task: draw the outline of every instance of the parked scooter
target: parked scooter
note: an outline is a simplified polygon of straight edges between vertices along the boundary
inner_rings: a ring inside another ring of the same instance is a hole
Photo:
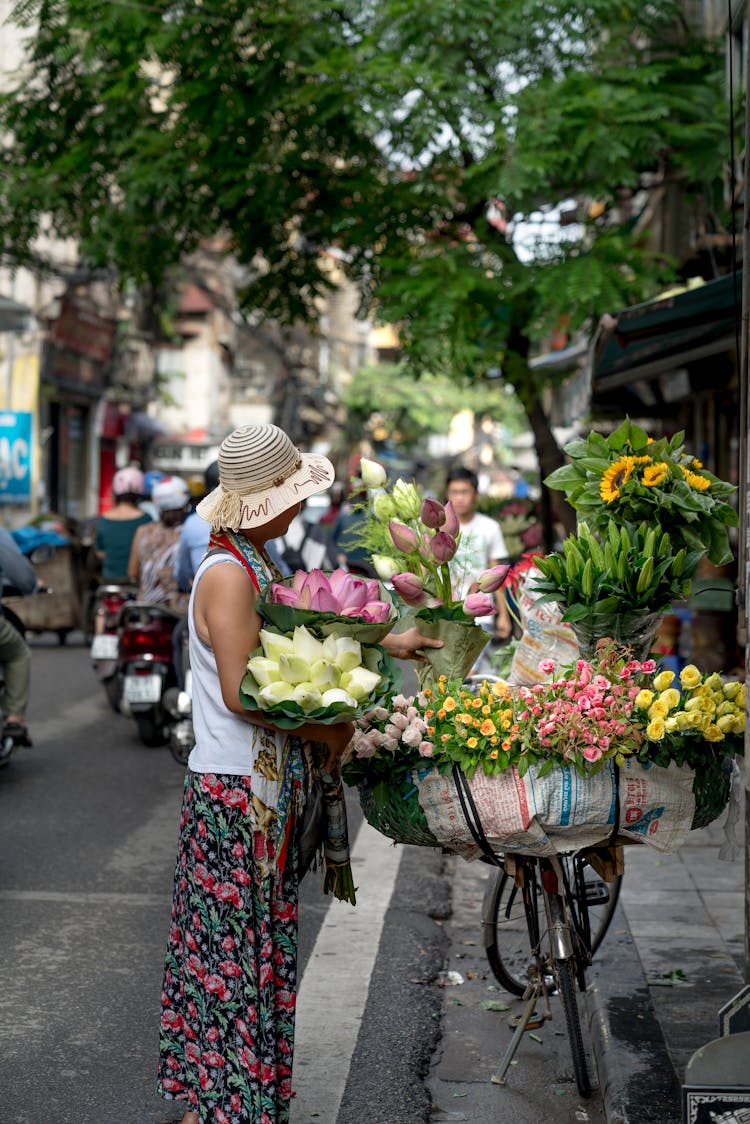
[[[172,633],[181,616],[163,605],[134,602],[125,605],[121,611],[118,650],[118,670],[122,677],[122,694],[120,712],[135,719],[140,739],[145,746],[154,747],[166,744],[169,738],[170,716],[164,704],[166,690],[177,685],[173,662]]]
[[[183,633],[182,652],[182,663],[184,684],[182,688],[172,687],[165,692],[164,706],[170,716],[169,729],[169,750],[179,765],[186,765],[189,755],[195,744],[192,717],[192,675],[189,662],[188,632],[186,628]]]
[[[112,582],[99,585],[93,594],[91,607],[94,637],[91,644],[90,655],[94,672],[104,687],[109,703],[113,710],[119,713],[122,694],[122,676],[118,661],[120,615],[125,605],[135,599],[138,590],[136,585],[124,582],[116,583]]]

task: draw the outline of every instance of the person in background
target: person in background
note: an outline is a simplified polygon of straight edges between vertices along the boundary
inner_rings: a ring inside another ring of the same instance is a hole
[[[458,549],[449,565],[456,598],[462,599],[466,596],[482,571],[495,565],[508,562],[508,552],[500,527],[496,521],[476,511],[478,496],[478,478],[472,470],[459,466],[448,474],[446,486],[446,499],[450,501],[460,524],[460,539]],[[499,588],[494,595],[497,612],[494,618],[480,618],[477,622],[489,631],[493,629],[498,639],[506,640],[512,635],[512,623],[503,590]]]
[[[112,479],[113,508],[98,519],[95,532],[95,551],[100,562],[102,579],[109,582],[126,581],[131,548],[136,532],[141,525],[151,522],[151,517],[138,506],[145,493],[145,485],[143,473],[135,467],[126,467],[117,471]]]
[[[358,479],[353,479],[350,484],[349,492],[346,501],[342,506],[331,532],[331,539],[336,555],[338,565],[345,567],[349,572],[375,578],[375,572],[370,562],[370,551],[356,542],[357,532],[363,528],[367,522],[367,490]]]
[[[161,479],[153,488],[152,500],[159,514],[159,521],[140,526],[133,539],[127,571],[131,580],[139,585],[138,599],[143,602],[166,605],[178,613],[186,612],[187,594],[179,590],[174,574],[174,567],[180,539],[180,531],[190,493],[187,485],[180,477],[168,476]]]
[[[319,523],[324,526],[334,525],[339,515],[345,499],[346,490],[344,484],[340,481],[335,481],[331,488],[330,495],[330,505],[320,518]]]
[[[5,671],[3,735],[11,735],[16,746],[32,746],[26,725],[25,717],[29,699],[31,651],[23,638],[6,618],[0,606],[0,661]],[[37,575],[32,565],[23,554],[10,533],[0,527],[0,588],[7,586],[23,595],[33,594],[38,586]]]

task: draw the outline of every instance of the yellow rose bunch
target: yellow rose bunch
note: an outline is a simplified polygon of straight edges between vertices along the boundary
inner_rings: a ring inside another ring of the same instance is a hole
[[[663,763],[653,752],[653,743],[663,743],[663,748],[669,751],[669,759],[682,764],[688,754],[692,759],[696,751],[705,751],[707,743],[726,743],[716,749],[729,755],[743,751],[745,720],[745,685],[737,680],[724,681],[717,672],[706,676],[693,664],[683,668],[678,677],[671,671],[663,671],[652,678],[650,686],[642,686],[634,700],[635,708],[634,714],[645,727],[647,744],[642,752],[657,763]]]

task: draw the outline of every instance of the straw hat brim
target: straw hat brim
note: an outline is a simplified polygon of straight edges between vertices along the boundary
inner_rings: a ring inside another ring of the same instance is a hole
[[[228,529],[235,530],[252,529],[264,525],[311,495],[327,490],[335,480],[335,469],[327,457],[318,454],[302,453],[300,468],[280,483],[271,485],[260,491],[239,495],[239,514]],[[221,507],[225,507],[223,502],[230,493],[220,484],[196,506],[197,515],[213,525],[226,525],[214,524],[213,515]]]

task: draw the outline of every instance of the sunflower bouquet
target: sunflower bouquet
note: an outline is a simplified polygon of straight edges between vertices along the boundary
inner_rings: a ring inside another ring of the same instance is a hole
[[[711,474],[699,460],[685,450],[683,433],[654,440],[640,427],[627,419],[608,437],[593,431],[585,438],[571,441],[563,449],[571,461],[544,479],[547,486],[564,492],[568,501],[584,521],[595,530],[603,531],[611,518],[618,524],[638,525],[643,522],[669,532],[675,553],[682,548],[701,556],[705,553],[714,565],[724,565],[732,560],[727,528],[738,526],[738,513],[728,501],[737,492],[735,487]]]

